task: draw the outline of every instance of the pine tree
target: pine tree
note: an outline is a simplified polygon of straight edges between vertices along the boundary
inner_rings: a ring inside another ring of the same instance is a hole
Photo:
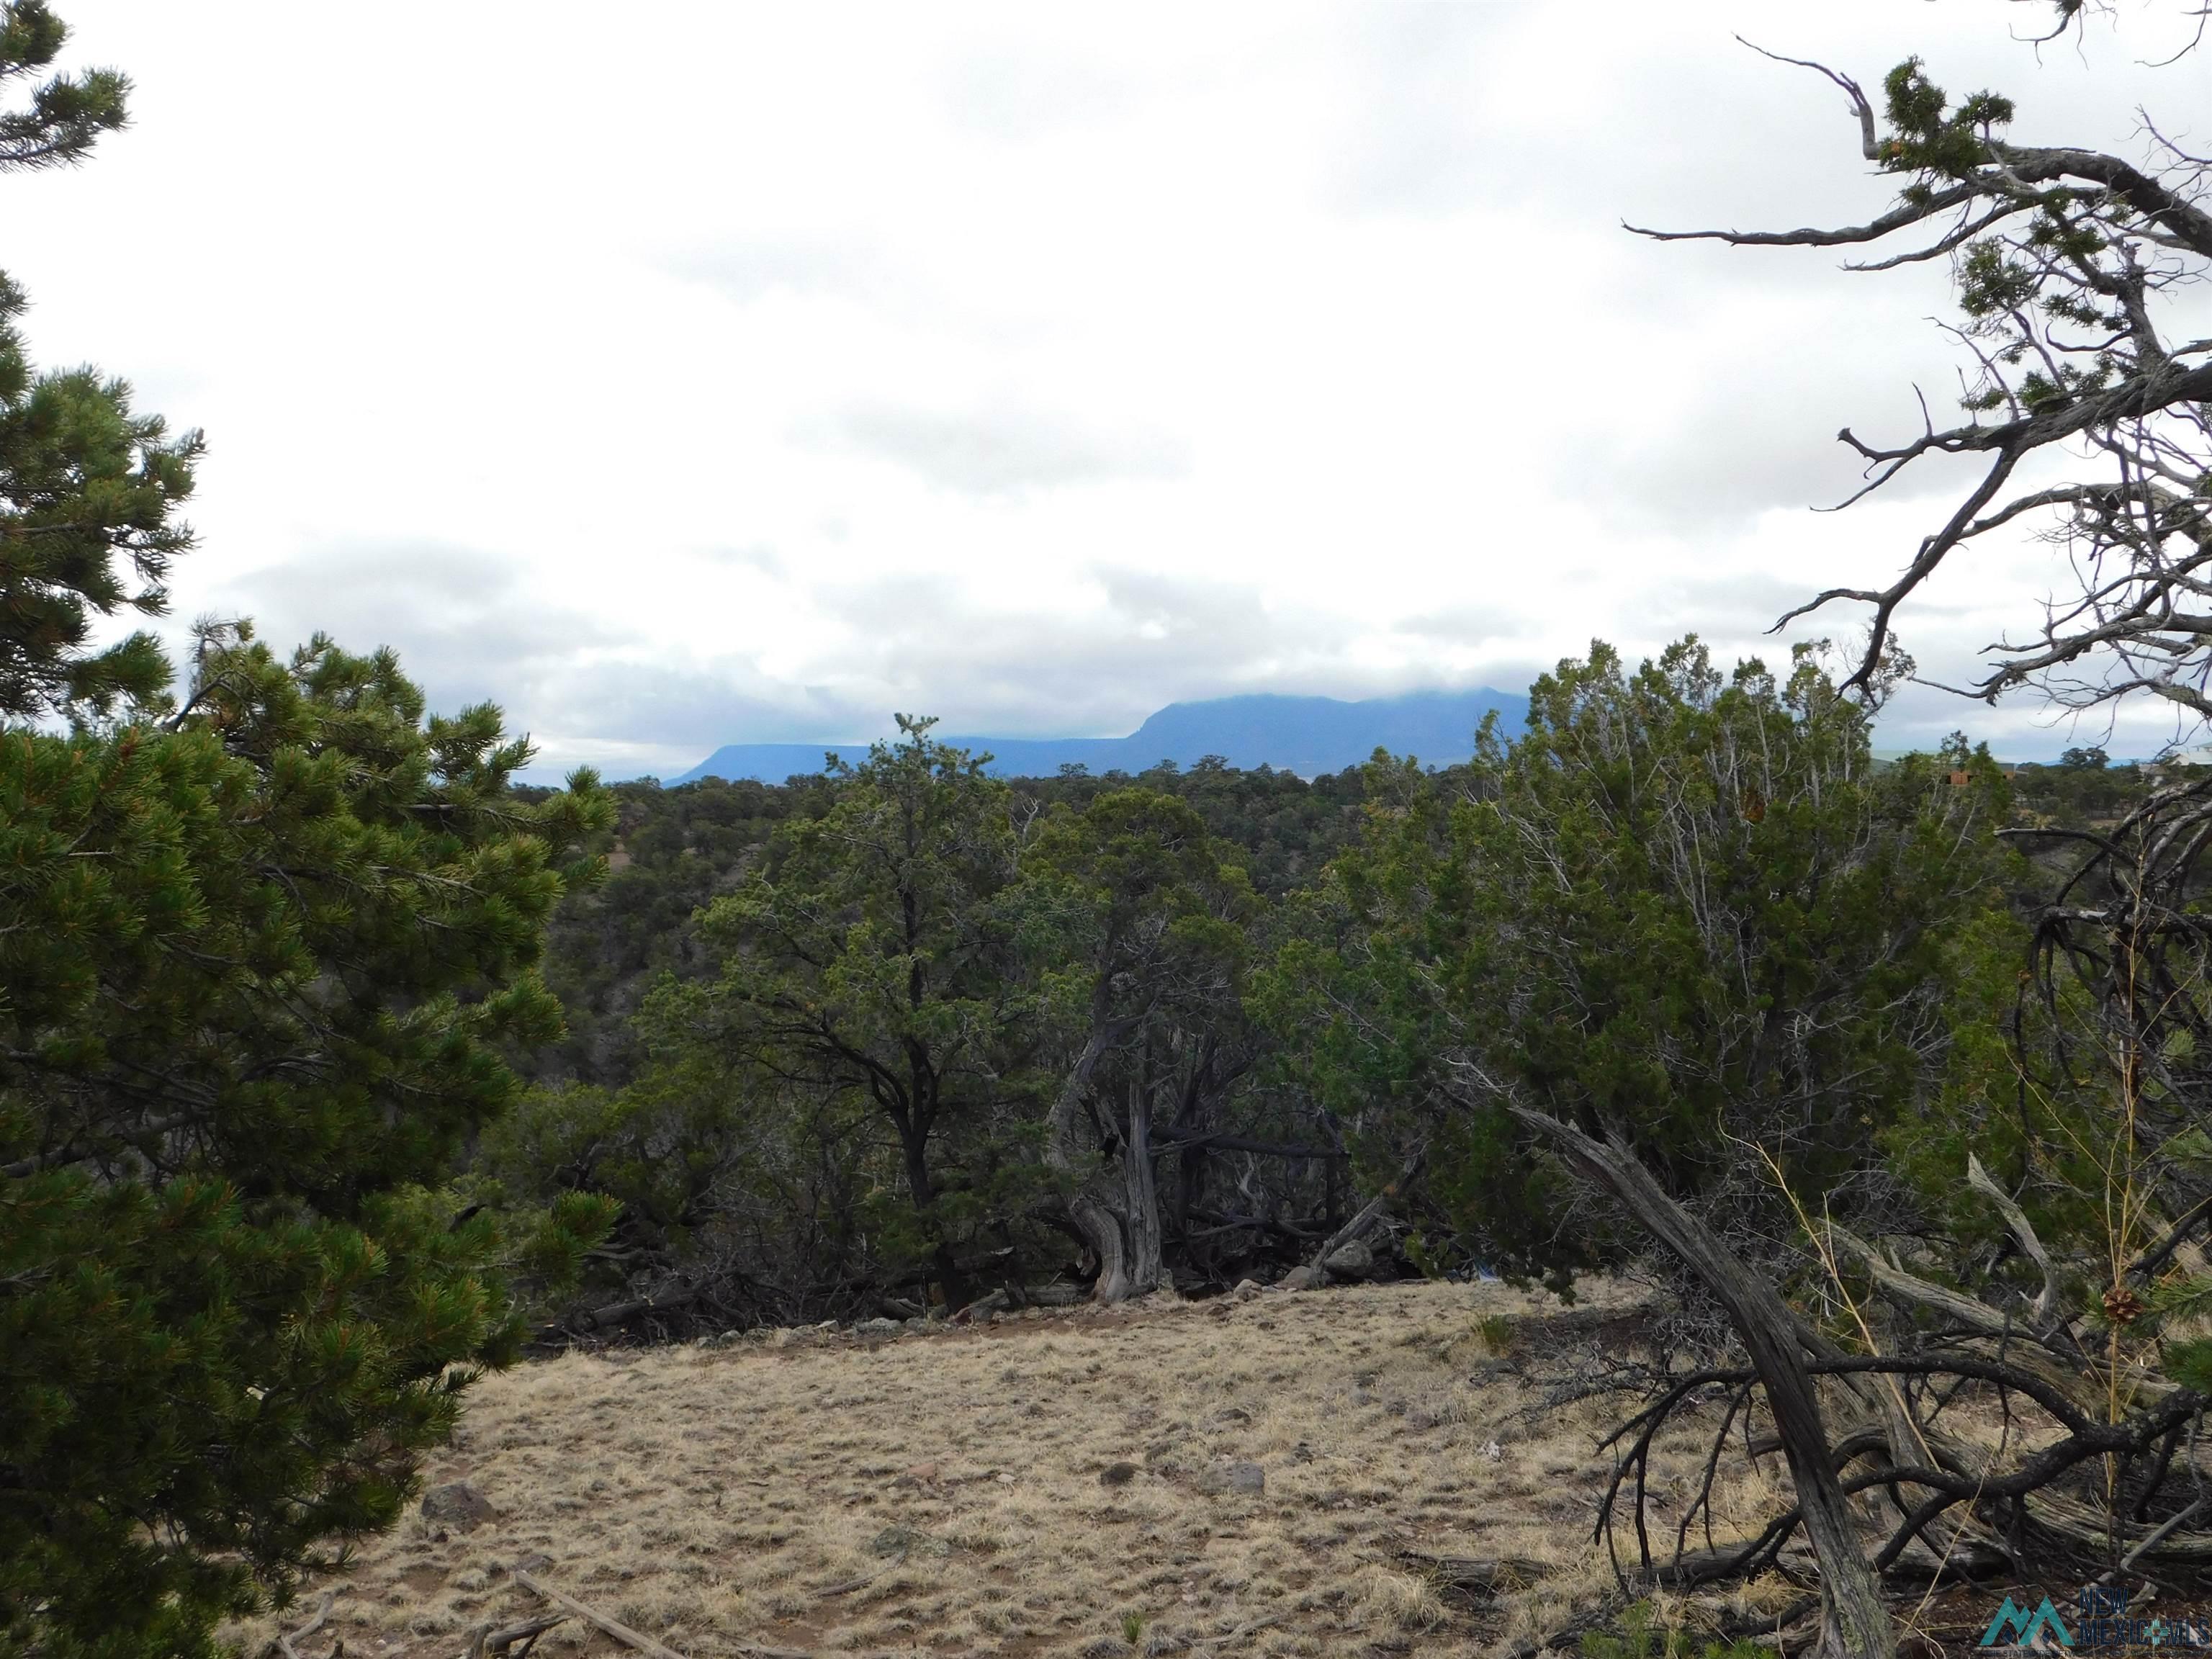
[[[161,419],[134,414],[128,384],[84,368],[33,374],[16,322],[27,306],[21,289],[0,271],[0,719],[35,719],[68,710],[80,716],[107,714],[116,705],[157,697],[169,672],[155,640],[138,633],[96,653],[84,649],[96,619],[126,609],[153,616],[167,609],[166,578],[172,558],[191,545],[190,528],[173,518],[174,505],[190,494],[201,441],[197,432],[171,439]],[[0,173],[67,164],[82,159],[98,136],[125,124],[128,82],[109,70],[52,76],[33,88],[26,108],[0,110]],[[37,0],[0,6],[0,93],[51,65],[67,36],[64,26]]]
[[[558,1009],[535,972],[544,920],[563,886],[555,860],[602,817],[589,775],[536,806],[518,804],[507,780],[529,755],[488,706],[430,720],[389,652],[352,657],[319,638],[286,663],[246,637],[206,640],[186,708],[168,724],[64,736],[19,728],[0,734],[0,1652],[196,1652],[213,1620],[286,1586],[315,1540],[389,1525],[410,1488],[415,1452],[441,1437],[476,1367],[512,1355],[520,1328],[496,1270],[516,1246],[434,1191],[460,1149],[518,1091],[501,1051],[558,1035]],[[573,1252],[601,1217],[586,1205],[550,1219],[539,1246]]]
[[[518,1265],[556,1275],[605,1224],[603,1206],[572,1200],[518,1237],[438,1191],[460,1150],[518,1090],[503,1054],[558,1035],[560,1011],[536,973],[544,922],[566,880],[595,874],[580,847],[607,815],[591,774],[530,805],[509,784],[531,752],[488,704],[434,719],[389,651],[354,657],[322,638],[282,661],[240,626],[203,628],[183,707],[169,698],[170,665],[149,635],[91,649],[95,620],[125,608],[158,613],[169,561],[191,544],[176,514],[199,446],[131,411],[127,387],[88,369],[34,377],[13,323],[23,297],[0,277],[0,1655],[203,1654],[216,1621],[286,1593],[316,1543],[389,1525],[410,1491],[416,1454],[444,1434],[469,1378],[513,1353],[520,1329],[506,1275]],[[0,121],[0,169],[70,162],[125,118],[125,82],[101,70],[48,79]],[[64,33],[43,4],[0,7],[0,88],[51,65]]]

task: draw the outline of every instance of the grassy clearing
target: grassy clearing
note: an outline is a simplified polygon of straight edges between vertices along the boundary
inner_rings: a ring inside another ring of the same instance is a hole
[[[864,1345],[848,1336],[723,1348],[574,1353],[488,1380],[473,1395],[455,1443],[427,1470],[429,1483],[468,1479],[499,1510],[491,1523],[444,1537],[414,1517],[312,1589],[339,1588],[335,1621],[351,1659],[459,1655],[471,1627],[542,1610],[505,1570],[534,1553],[544,1577],[695,1659],[740,1652],[746,1640],[840,1654],[1113,1655],[1187,1651],[1300,1656],[1480,1653],[1598,1604],[1613,1581],[1590,1526],[1612,1461],[1594,1450],[1606,1403],[1531,1415],[1532,1394],[1497,1358],[1524,1320],[1559,1311],[1557,1299],[1499,1285],[1407,1285],[1062,1314]],[[1442,1591],[1413,1555],[1527,1557],[1544,1565],[1539,1582],[1482,1607]],[[1740,1469],[1717,1497],[1722,1537],[1774,1496],[1759,1472]],[[608,1638],[569,1625],[538,1650],[556,1656],[620,1651]],[[1706,1426],[1662,1450],[1685,1501]],[[1237,1492],[1224,1477],[1232,1462],[1261,1466],[1265,1492]],[[1601,1285],[1583,1304],[1626,1306],[1629,1291]],[[270,1634],[266,1625],[237,1632],[253,1651]]]

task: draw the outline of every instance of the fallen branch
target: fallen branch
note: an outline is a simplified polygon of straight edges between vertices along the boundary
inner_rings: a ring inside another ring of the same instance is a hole
[[[512,1575],[519,1584],[562,1607],[611,1638],[652,1659],[683,1659],[683,1656],[651,1638],[635,1631],[583,1602],[540,1582],[528,1571],[518,1567]],[[769,1646],[736,1638],[725,1638],[726,1644],[756,1659],[813,1659],[809,1650]]]
[[[1482,1598],[1492,1598],[1503,1592],[1527,1588],[1537,1583],[1544,1575],[1544,1564],[1527,1558],[1475,1558],[1433,1556],[1418,1551],[1401,1550],[1399,1558],[1420,1570],[1441,1587]]]
[[[556,1340],[564,1336],[591,1334],[612,1325],[619,1324],[641,1315],[683,1308],[699,1300],[702,1291],[697,1287],[685,1287],[664,1295],[641,1297],[580,1312],[540,1328],[538,1340],[544,1341]]]
[[[2061,1304],[2059,1275],[2050,1255],[2021,1207],[1988,1173],[1977,1156],[1970,1151],[1967,1160],[1968,1184],[1988,1198],[2002,1216],[2018,1246],[2039,1266],[2044,1283],[2033,1308],[2039,1325],[2050,1319]]]
[[[310,1635],[324,1625],[331,1613],[336,1594],[336,1590],[326,1590],[314,1615],[301,1627],[288,1635],[280,1631],[276,1639],[276,1646],[289,1659],[301,1659],[293,1643]]]
[[[1367,1233],[1383,1216],[1402,1186],[1414,1179],[1425,1160],[1425,1146],[1416,1150],[1406,1161],[1398,1181],[1389,1183],[1349,1220],[1322,1243],[1304,1271],[1308,1285],[1316,1288],[1328,1284],[1327,1259]]]
[[[815,1592],[817,1600],[828,1600],[854,1592],[905,1565],[911,1549],[910,1545],[900,1549],[896,1558],[873,1571]]]
[[[1009,1309],[1012,1300],[1002,1286],[962,1307],[951,1316],[951,1322],[957,1325],[972,1323],[993,1312]]]
[[[1194,1654],[1210,1655],[1218,1648],[1234,1645],[1254,1635],[1283,1623],[1284,1615],[1273,1614],[1252,1620],[1224,1635],[1192,1641],[1190,1645]]]
[[[479,1626],[473,1633],[463,1659],[501,1659],[520,1644],[521,1651],[514,1659],[525,1659],[542,1635],[568,1621],[571,1615],[564,1612],[543,1615],[501,1630],[489,1624]]]

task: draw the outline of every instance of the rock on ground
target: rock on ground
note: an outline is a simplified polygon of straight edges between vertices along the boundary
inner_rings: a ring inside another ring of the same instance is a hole
[[[1216,1494],[1225,1493],[1258,1495],[1265,1491],[1266,1479],[1264,1468],[1255,1462],[1236,1462],[1208,1469],[1200,1475],[1199,1484],[1200,1491]]]
[[[456,1481],[429,1488],[421,1501],[421,1513],[426,1522],[449,1526],[464,1533],[497,1518],[497,1511],[481,1491],[468,1481]]]

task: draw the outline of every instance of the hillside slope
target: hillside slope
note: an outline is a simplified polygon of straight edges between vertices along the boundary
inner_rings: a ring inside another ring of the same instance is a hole
[[[1258,1655],[1462,1654],[1532,1629],[1554,1630],[1610,1592],[1613,1573],[1589,1533],[1612,1460],[1595,1449],[1603,1401],[1552,1410],[1496,1356],[1559,1313],[1556,1299],[1490,1285],[1413,1285],[1075,1311],[879,1341],[818,1332],[761,1334],[728,1347],[574,1353],[487,1380],[472,1395],[453,1447],[428,1472],[433,1483],[467,1479],[492,1502],[498,1517],[469,1534],[409,1520],[327,1583],[349,1655],[453,1659],[473,1627],[543,1610],[507,1570],[537,1554],[536,1576],[696,1659],[773,1648],[822,1653],[1110,1656],[1180,1650]],[[1521,1557],[1542,1565],[1545,1582],[1492,1604],[1444,1593],[1425,1557]],[[1773,1495],[1754,1474],[1715,1496],[1722,1534]],[[617,1653],[611,1641],[567,1625],[540,1653]],[[1692,1468],[1710,1424],[1661,1449],[1661,1460]],[[1262,1491],[1216,1490],[1237,1463],[1258,1466]],[[1625,1309],[1626,1291],[1594,1284],[1580,1308]]]

